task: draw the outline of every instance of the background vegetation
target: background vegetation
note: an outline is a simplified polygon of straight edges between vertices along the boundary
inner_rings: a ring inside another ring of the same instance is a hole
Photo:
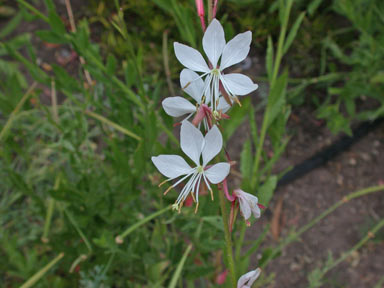
[[[224,271],[223,259],[224,232],[218,202],[202,197],[198,215],[186,207],[180,215],[167,209],[178,193],[170,193],[165,198],[157,186],[162,179],[150,161],[151,155],[178,152],[178,138],[173,135],[173,120],[160,109],[161,99],[174,93],[181,93],[177,80],[181,67],[173,55],[172,41],[181,41],[201,50],[201,30],[193,1],[159,0],[90,1],[75,16],[75,28],[65,9],[59,11],[52,0],[36,1],[0,1],[0,122],[2,126],[0,137],[0,212],[0,275],[3,287],[30,287],[36,279],[39,287],[215,287],[217,275]],[[227,40],[246,29],[253,32],[252,55],[265,60],[265,74],[252,75],[256,82],[270,84],[276,66],[275,87],[268,93],[260,92],[261,102],[246,97],[242,108],[235,107],[231,113],[232,120],[224,125],[226,140],[245,120],[251,124],[250,138],[243,144],[239,169],[243,178],[243,188],[257,193],[261,203],[268,206],[280,175],[273,175],[271,171],[286,147],[285,127],[291,110],[304,105],[312,107],[319,119],[324,119],[332,132],[351,133],[351,124],[363,120],[374,120],[384,115],[384,2],[378,0],[294,1],[288,22],[287,1],[264,0],[220,1],[218,17],[225,27]],[[235,248],[238,274],[247,271],[251,254],[259,248],[267,231],[247,250],[242,248],[245,226],[239,220],[234,230],[238,238]],[[263,113],[267,100],[272,117],[266,132],[272,143],[272,158],[264,150],[258,157],[260,131],[255,122],[255,112]],[[281,246],[264,249],[259,264],[265,267],[284,247],[309,228],[304,227],[282,241]],[[338,262],[331,259],[324,269],[311,274],[310,284],[319,288],[322,276]],[[56,49],[63,48],[61,65],[43,54],[51,54]],[[287,32],[281,49],[283,60],[276,55],[282,28]],[[264,275],[258,285],[262,286],[273,281],[273,275]],[[34,274],[50,263],[52,267],[44,277]],[[357,195],[378,191],[382,188],[373,188]]]

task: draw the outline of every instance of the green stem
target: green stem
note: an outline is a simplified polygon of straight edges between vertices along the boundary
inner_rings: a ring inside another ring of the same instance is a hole
[[[121,234],[116,237],[116,241],[119,245],[120,244],[124,241],[122,240],[131,233],[138,228],[151,220],[156,217],[166,212],[172,208],[172,206],[167,206],[167,207],[152,214],[139,221],[133,225],[129,227]]]
[[[19,3],[28,9],[41,19],[46,22],[49,22],[49,18],[43,14],[37,9],[25,1],[23,0],[17,0]]]
[[[270,85],[270,91],[273,90],[277,77],[283,54],[283,50],[286,33],[290,11],[292,5],[292,1],[290,0],[286,4],[284,17],[279,37],[276,58],[275,57],[273,72]],[[262,150],[268,126],[270,110],[270,102],[268,101],[264,115],[261,131],[257,148],[255,160],[253,168],[253,176],[251,181],[251,185],[252,189],[255,189],[258,182],[258,177],[256,177],[259,168]]]
[[[35,283],[43,277],[46,272],[50,269],[58,262],[64,257],[64,253],[60,253],[59,255],[44,267],[25,282],[20,288],[28,288],[32,287]]]
[[[341,263],[345,260],[355,251],[361,248],[367,241],[373,237],[374,237],[375,233],[379,231],[384,225],[384,219],[382,219],[379,223],[374,226],[372,230],[368,232],[366,236],[359,241],[356,245],[347,252],[342,254],[339,258],[328,267],[322,271],[321,275],[323,276],[328,272]]]
[[[213,4],[213,0],[209,0],[207,1],[208,3],[208,22],[207,27],[211,22],[213,17],[212,14],[213,10],[212,12],[213,8],[212,10]]]
[[[246,229],[247,227],[245,223],[244,222],[240,222],[242,223],[241,226],[238,239],[237,239],[235,247],[235,257],[236,261],[239,261],[241,254],[241,249],[243,248],[243,244],[245,236]]]
[[[48,207],[45,222],[44,226],[44,230],[42,238],[41,237],[42,242],[46,243],[49,242],[48,235],[51,223],[53,212],[55,204],[55,200],[53,198],[49,198],[48,203]]]
[[[89,253],[92,253],[93,250],[91,245],[89,241],[78,225],[77,223],[70,212],[66,209],[64,208],[63,210],[67,217],[78,233],[87,247],[89,251]]]
[[[344,198],[333,205],[321,214],[302,227],[297,232],[293,233],[286,238],[274,250],[263,263],[261,266],[261,268],[266,266],[282,249],[294,241],[296,241],[300,236],[302,234],[311,228],[320,221],[341,206],[351,200],[366,195],[384,190],[384,185],[375,186],[356,191],[344,197]]]
[[[233,254],[232,248],[232,244],[231,235],[229,231],[228,218],[226,203],[226,200],[223,192],[219,190],[220,205],[222,217],[224,228],[225,237],[226,249],[226,255],[231,279],[232,287],[236,288],[236,280],[237,280]]]
[[[46,243],[49,241],[48,236],[49,231],[52,220],[52,217],[55,204],[55,200],[51,197],[48,201],[48,207],[45,221],[43,234],[42,239],[41,237],[42,242]],[[54,186],[53,189],[56,190],[59,188],[60,182],[60,176],[57,176],[55,180]]]

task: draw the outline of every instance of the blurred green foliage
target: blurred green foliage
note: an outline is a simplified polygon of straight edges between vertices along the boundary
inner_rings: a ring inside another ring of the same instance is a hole
[[[114,238],[145,217],[173,203],[177,194],[174,190],[164,197],[157,185],[162,179],[153,167],[149,157],[162,153],[178,153],[178,141],[172,130],[173,120],[159,108],[160,100],[169,95],[163,65],[164,53],[169,54],[170,77],[176,84],[181,67],[173,55],[172,41],[179,41],[201,49],[201,32],[193,0],[136,0],[105,1],[91,0],[83,16],[76,19],[78,31],[70,33],[65,13],[60,15],[52,1],[19,1],[19,7],[9,6],[0,17],[11,17],[0,30],[0,88],[0,116],[4,132],[0,138],[1,213],[0,238],[0,276],[7,287],[18,287],[61,252],[65,253],[63,260],[35,287],[165,287],[169,282],[190,242],[193,247],[184,265],[185,278],[177,282],[180,288],[185,282],[188,287],[215,287],[215,277],[225,268],[222,264],[223,230],[217,202],[202,196],[198,214],[187,208],[180,214],[167,212],[139,227],[118,246]],[[232,119],[225,124],[223,135],[228,140],[244,121],[250,121],[249,138],[243,145],[239,168],[243,178],[243,188],[250,192],[257,191],[261,203],[267,205],[272,198],[279,177],[270,172],[286,147],[285,128],[293,105],[314,104],[318,117],[326,119],[331,130],[349,132],[353,120],[374,119],[384,114],[383,84],[384,6],[379,0],[294,1],[283,51],[287,56],[270,92],[270,117],[265,127],[272,144],[272,151],[261,151],[262,169],[254,169],[257,146],[260,141],[254,114],[266,105],[263,101],[257,108],[249,98],[244,100],[242,108],[234,107],[231,112]],[[221,2],[218,15],[224,26],[227,38],[248,29],[253,31],[253,53],[266,57],[266,79],[271,80],[275,63],[278,39],[284,11],[281,0],[230,0]],[[89,82],[80,64],[68,69],[53,63],[41,63],[40,50],[46,44],[69,48],[83,58],[93,83]],[[235,249],[239,273],[247,270],[251,254],[259,248],[268,233],[267,229],[247,251],[241,250],[246,226],[240,222],[234,229],[240,234]],[[20,33],[19,26],[34,24],[44,22],[37,31]],[[261,250],[262,262],[272,253],[272,247]],[[24,93],[34,80],[38,87],[28,96]],[[27,100],[21,110],[16,107],[25,96]],[[271,275],[261,280],[266,284],[274,280]],[[4,129],[9,118],[13,120],[11,127]]]

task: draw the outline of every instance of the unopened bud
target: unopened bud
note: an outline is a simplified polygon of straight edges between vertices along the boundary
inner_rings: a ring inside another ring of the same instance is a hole
[[[118,244],[123,244],[124,241],[122,237],[120,235],[115,238],[115,242]]]
[[[199,16],[204,16],[205,12],[204,11],[204,7],[203,0],[195,0],[197,11]]]

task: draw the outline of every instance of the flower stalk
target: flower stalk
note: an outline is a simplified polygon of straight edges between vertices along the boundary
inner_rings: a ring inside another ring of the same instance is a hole
[[[228,221],[229,219],[227,211],[226,203],[226,199],[224,193],[221,192],[223,191],[218,191],[220,204],[221,213],[224,227],[225,240],[226,248],[226,255],[228,268],[229,268],[232,287],[236,288],[236,279],[237,279],[234,261],[232,246],[232,242],[231,233],[229,229],[229,223]]]

